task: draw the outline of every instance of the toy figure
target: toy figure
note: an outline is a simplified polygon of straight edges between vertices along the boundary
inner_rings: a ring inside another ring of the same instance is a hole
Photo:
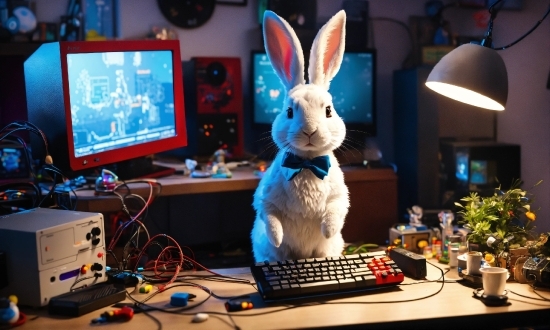
[[[0,324],[14,324],[19,320],[20,314],[19,310],[17,306],[17,297],[12,295],[8,298],[4,297],[0,298]]]
[[[256,211],[256,217],[251,235],[255,261],[295,259],[341,255],[344,248],[344,242],[341,232],[349,206],[348,189],[344,182],[344,176],[333,151],[343,143],[346,135],[345,124],[334,108],[329,90],[330,81],[337,73],[342,62],[345,45],[345,12],[342,10],[332,17],[319,31],[312,45],[308,71],[310,83],[306,85],[304,77],[304,59],[301,46],[295,33],[288,23],[271,11],[265,11],[263,24],[265,47],[269,58],[286,91],[282,112],[278,114],[272,126],[272,137],[279,150],[274,160],[263,176],[255,193],[253,204]]]
[[[225,158],[227,154],[226,150],[222,149],[217,149],[213,155],[213,163],[218,164],[223,163],[221,164],[225,164]]]
[[[418,225],[422,224],[423,209],[419,206],[418,205],[414,205],[411,209],[406,209],[409,214],[409,220],[411,225]]]

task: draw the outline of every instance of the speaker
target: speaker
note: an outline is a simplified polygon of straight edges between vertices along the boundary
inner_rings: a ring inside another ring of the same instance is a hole
[[[196,106],[196,120],[198,133],[196,155],[201,156],[210,156],[217,150],[221,148],[226,149],[233,157],[242,157],[244,152],[244,133],[242,79],[240,58],[222,57],[196,57],[192,59],[194,66],[195,91],[191,92],[195,94]]]

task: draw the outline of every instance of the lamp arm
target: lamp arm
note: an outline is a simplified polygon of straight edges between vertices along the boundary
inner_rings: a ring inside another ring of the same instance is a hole
[[[493,49],[498,50],[503,50],[508,48],[514,45],[525,38],[527,36],[535,30],[548,15],[550,12],[550,4],[546,12],[540,20],[526,33],[518,39],[515,41],[505,46],[500,47],[496,47]]]
[[[502,4],[499,8],[495,8],[496,5],[503,1],[504,0],[496,0],[488,9],[488,10],[491,15],[491,20],[497,19],[496,18],[496,16],[498,12],[502,7]],[[494,8],[494,12],[493,10]]]
[[[481,42],[480,45],[485,47],[492,48],[493,48],[492,39],[493,23],[496,18],[499,11],[502,6],[501,6],[497,8],[495,6],[503,1],[504,0],[497,0],[490,6],[488,10],[490,14],[490,19],[489,19],[487,31],[484,38]]]

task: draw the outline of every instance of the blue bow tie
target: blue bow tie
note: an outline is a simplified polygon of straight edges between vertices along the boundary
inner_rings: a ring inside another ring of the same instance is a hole
[[[282,166],[293,170],[288,178],[289,182],[291,180],[300,172],[305,168],[311,170],[315,176],[322,180],[323,180],[326,175],[328,175],[328,171],[330,167],[330,160],[328,155],[316,157],[310,160],[301,158],[290,152],[286,152],[283,158]]]

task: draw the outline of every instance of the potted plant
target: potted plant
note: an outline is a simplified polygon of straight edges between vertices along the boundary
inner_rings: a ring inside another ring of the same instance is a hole
[[[469,243],[479,244],[482,250],[488,251],[494,254],[497,262],[511,249],[526,246],[527,242],[537,237],[534,224],[536,217],[535,211],[531,208],[534,198],[528,192],[520,188],[522,182],[516,179],[509,190],[504,190],[497,188],[492,196],[482,197],[475,191],[460,200],[465,204],[455,203],[458,208],[459,222],[470,231],[467,238]],[[535,186],[541,183],[540,180]],[[499,265],[504,267],[507,265]]]

